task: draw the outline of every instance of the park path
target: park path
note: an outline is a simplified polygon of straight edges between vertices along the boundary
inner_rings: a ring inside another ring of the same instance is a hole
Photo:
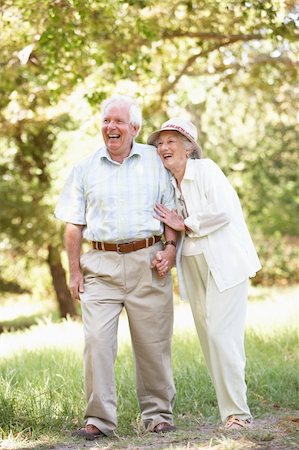
[[[198,430],[190,432],[178,429],[176,432],[165,435],[152,435],[150,440],[147,435],[146,442],[142,443],[142,436],[137,437],[107,439],[90,442],[84,441],[54,446],[50,450],[109,450],[111,449],[122,450],[205,450],[209,449],[216,450],[291,450],[299,449],[298,433],[299,419],[299,413],[293,411],[283,410],[272,416],[267,417],[260,419],[256,419],[252,428],[243,432],[234,431],[226,432],[212,425],[198,425]]]

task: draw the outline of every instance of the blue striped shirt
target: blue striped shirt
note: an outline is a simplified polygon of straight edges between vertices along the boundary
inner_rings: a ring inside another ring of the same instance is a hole
[[[171,183],[169,174],[164,167],[154,147],[134,142],[130,155],[121,164],[112,160],[105,146],[98,150],[77,164],[72,170],[61,194],[55,212],[57,218],[70,223],[84,225],[83,236],[86,240],[109,242],[122,242],[145,238],[154,235],[161,235],[163,231],[163,223],[153,218],[154,212],[153,207],[157,201],[172,209],[175,208],[174,190]]]

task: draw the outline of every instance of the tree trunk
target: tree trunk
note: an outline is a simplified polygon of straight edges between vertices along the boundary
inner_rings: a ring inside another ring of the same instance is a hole
[[[60,252],[56,248],[49,245],[48,248],[48,262],[52,278],[53,284],[55,291],[61,317],[65,318],[68,316],[72,317],[77,315],[76,310],[67,285],[66,278],[66,274],[61,262]]]

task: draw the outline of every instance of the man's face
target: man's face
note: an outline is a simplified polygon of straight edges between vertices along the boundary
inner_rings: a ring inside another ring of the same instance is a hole
[[[130,124],[129,107],[126,103],[117,102],[119,103],[113,103],[107,107],[103,117],[102,126],[102,135],[107,148],[112,158],[125,158],[130,152],[133,139],[137,131],[136,127]]]

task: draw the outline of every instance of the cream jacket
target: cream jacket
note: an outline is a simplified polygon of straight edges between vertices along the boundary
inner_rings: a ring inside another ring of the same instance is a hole
[[[185,225],[192,230],[187,235],[192,239],[200,239],[200,246],[220,293],[240,283],[249,277],[255,276],[256,272],[261,269],[261,265],[245,222],[238,195],[220,168],[211,159],[188,159],[186,169],[181,185],[181,189],[187,208],[188,216],[185,220]],[[183,246],[185,235],[181,233],[178,246],[177,257],[177,271],[180,293],[183,299],[187,298],[185,291],[181,262]],[[173,177],[172,181],[177,191],[176,181]],[[180,205],[176,202],[178,210]]]

